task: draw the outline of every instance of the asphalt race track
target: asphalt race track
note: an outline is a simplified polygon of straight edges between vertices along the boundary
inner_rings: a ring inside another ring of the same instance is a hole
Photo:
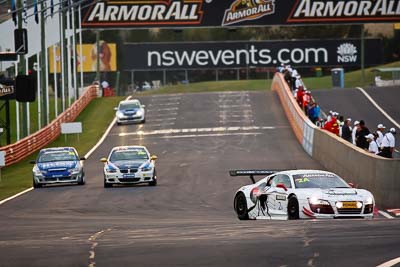
[[[381,217],[370,220],[239,221],[233,210],[233,197],[236,190],[250,181],[246,178],[234,178],[227,176],[230,169],[260,168],[267,169],[323,168],[308,156],[297,142],[280,105],[279,99],[274,92],[237,92],[155,96],[141,98],[148,112],[145,124],[114,127],[105,141],[85,162],[86,186],[52,186],[34,190],[0,206],[0,266],[375,266],[400,256],[400,220],[391,220]],[[145,185],[107,188],[103,187],[102,163],[98,160],[106,155],[113,146],[128,144],[146,145],[152,153],[158,156],[157,169],[159,183],[155,188]]]

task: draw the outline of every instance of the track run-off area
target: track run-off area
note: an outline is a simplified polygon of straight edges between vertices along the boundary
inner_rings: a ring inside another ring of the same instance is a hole
[[[146,124],[114,125],[104,140],[85,162],[86,186],[50,186],[33,190],[0,205],[0,266],[255,266],[395,266],[400,256],[400,219],[390,219],[379,214],[373,219],[278,221],[239,221],[233,209],[233,197],[237,189],[251,181],[245,177],[230,177],[228,171],[234,169],[325,169],[308,155],[296,139],[275,92],[230,92],[143,96],[139,98],[147,109]],[[107,156],[112,147],[120,145],[145,145],[151,153],[158,156],[157,165],[158,185],[154,187],[144,185],[104,188],[101,158]]]

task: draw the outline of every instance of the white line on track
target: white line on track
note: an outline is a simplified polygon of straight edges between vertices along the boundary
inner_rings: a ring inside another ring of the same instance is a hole
[[[0,205],[1,205],[9,201],[22,195],[34,189],[33,188],[32,186],[31,188],[29,188],[12,196],[5,199],[1,201],[0,200]]]
[[[153,122],[157,122],[170,121],[174,121],[177,119],[175,118],[162,118],[158,119],[152,119]]]
[[[163,139],[178,138],[188,138],[207,137],[213,137],[232,136],[249,136],[249,135],[253,136],[257,135],[261,135],[263,133],[252,132],[248,133],[222,133],[208,134],[204,134],[186,135],[168,136],[164,136],[158,137]]]
[[[202,128],[198,128],[176,129],[164,129],[149,131],[137,131],[129,133],[124,133],[114,134],[121,137],[126,136],[139,136],[160,135],[173,134],[188,133],[211,132],[218,132],[222,133],[227,132],[242,131],[265,130],[273,130],[277,128],[278,127],[270,126],[237,126],[235,127],[224,127]]]
[[[149,107],[156,106],[175,106],[181,104],[178,102],[175,102],[171,103],[156,103],[154,104],[152,103],[148,105]]]
[[[375,102],[372,98],[363,88],[359,87],[356,88],[361,91],[365,96],[380,112],[390,121],[398,128],[400,128],[400,125],[389,115]]]
[[[251,107],[251,105],[247,104],[242,104],[240,105],[220,105],[219,107],[222,109],[236,108],[243,107]]]
[[[400,257],[393,259],[387,262],[381,264],[375,267],[389,267],[397,265],[399,262],[400,264]]]
[[[389,219],[394,219],[394,217],[393,217],[387,213],[383,211],[380,210],[377,212],[386,218]]]
[[[148,109],[147,112],[153,112],[168,111],[175,111],[180,109],[177,107],[172,107],[174,108],[169,108],[153,109]]]

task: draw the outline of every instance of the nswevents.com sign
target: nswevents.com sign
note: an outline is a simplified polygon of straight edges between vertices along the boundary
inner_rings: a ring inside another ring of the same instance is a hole
[[[311,40],[306,41],[282,41],[248,42],[209,42],[187,43],[157,43],[135,44],[125,44],[123,48],[124,59],[123,66],[124,70],[167,69],[165,68],[178,69],[225,68],[258,67],[274,67],[281,63],[290,64],[298,66],[332,66],[341,65],[346,66],[359,65],[361,62],[361,44],[359,40],[325,40],[323,41]],[[366,51],[375,51],[365,58],[365,65],[374,65],[382,63],[383,57],[383,51],[381,39],[366,39]]]

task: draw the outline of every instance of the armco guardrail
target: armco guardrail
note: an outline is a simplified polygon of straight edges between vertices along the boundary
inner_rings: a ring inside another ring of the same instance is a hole
[[[278,73],[273,78],[272,89],[278,93],[284,110],[293,129],[297,138],[309,155],[310,155],[319,162],[327,169],[338,174],[348,181],[368,190],[374,194],[377,205],[381,208],[395,208],[400,206],[400,159],[387,159],[369,153],[330,133],[315,126],[305,115],[298,105],[293,96],[290,89],[283,78],[282,74]]]
[[[61,134],[61,123],[74,121],[80,113],[90,102],[93,98],[97,97],[96,86],[90,86],[79,99],[72,104],[69,108],[62,113],[48,125],[35,133],[26,137],[15,143],[0,148],[0,150],[5,152],[5,160],[6,166],[8,166],[19,161],[41,148],[47,145],[55,139]]]

